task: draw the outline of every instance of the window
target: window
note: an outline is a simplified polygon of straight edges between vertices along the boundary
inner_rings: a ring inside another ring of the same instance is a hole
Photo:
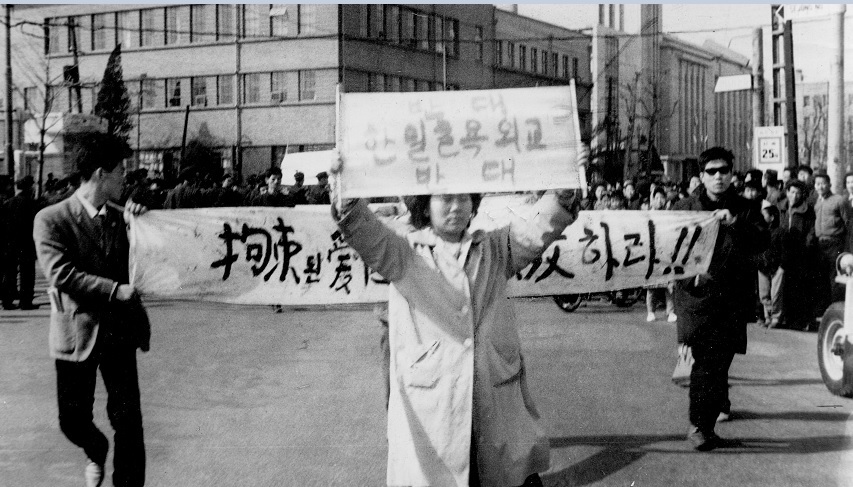
[[[559,76],[558,75],[558,65],[559,57],[558,53],[552,53],[551,56],[551,63],[552,75],[555,77]]]
[[[166,43],[170,45],[183,44],[188,43],[190,30],[189,19],[190,13],[189,6],[180,6],[178,7],[168,7],[166,10]]]
[[[400,42],[400,23],[401,19],[400,12],[400,7],[396,5],[384,5],[385,15],[385,25],[386,39],[391,42],[398,43]]]
[[[542,50],[541,55],[541,60],[542,70],[543,74],[547,75],[549,71],[549,54],[546,50]]]
[[[563,71],[562,75],[564,79],[569,79],[571,78],[570,74],[569,65],[569,59],[568,55],[563,55],[562,58],[562,63]]]
[[[260,9],[267,8],[267,5],[255,4],[247,4],[243,6],[243,30],[242,37],[247,38],[262,36],[261,25],[262,25],[261,18],[262,14]]]
[[[432,35],[433,39],[433,47],[435,51],[439,53],[443,53],[446,45],[444,37],[444,23],[441,17],[433,17],[433,21],[431,27],[433,30]]]
[[[62,20],[58,19],[48,19],[47,22],[47,52],[51,54],[60,53],[62,52],[62,30],[59,24]]]
[[[533,73],[538,73],[538,49],[536,48],[531,48],[530,51],[531,54],[530,59],[530,68]]]
[[[234,39],[235,35],[235,17],[236,5],[216,5],[217,13],[217,32],[219,41],[230,41]]]
[[[192,27],[191,38],[191,42],[196,43],[204,43],[216,41],[216,33],[215,29],[216,25],[215,9],[215,5],[209,4],[190,5]]]
[[[573,58],[572,61],[572,75],[575,79],[579,79],[579,75],[578,71],[579,67],[579,63],[578,58]]]
[[[384,25],[385,21],[384,16],[384,6],[380,4],[367,5],[367,37],[375,39],[384,39]]]
[[[70,17],[67,19],[68,39],[67,44],[69,53],[70,52],[75,49],[81,50],[80,49],[82,45],[81,40],[82,29],[80,17]]]
[[[495,41],[495,49],[496,51],[495,55],[497,60],[497,64],[500,66],[504,66],[503,51],[503,42],[501,41]]]
[[[523,71],[527,71],[527,47],[523,45],[519,45],[519,68]]]
[[[299,71],[300,100],[312,100],[316,99],[316,72],[312,70]]]
[[[287,5],[278,4],[271,5],[269,13],[271,25],[271,35],[281,37],[292,36],[296,34],[293,24],[291,20],[290,11]]]
[[[381,92],[385,91],[385,87],[386,79],[385,75],[381,73],[368,73],[368,92]]]
[[[514,68],[516,63],[515,62],[515,45],[512,41],[507,41],[507,53],[508,63],[507,63],[509,67]]]
[[[163,80],[143,79],[141,83],[141,87],[142,109],[150,109],[157,108],[158,103],[157,100],[162,100],[163,86]]]
[[[260,103],[261,99],[260,97],[261,79],[261,73],[244,74],[244,81],[243,86],[244,90],[243,94],[244,98],[244,103],[250,104],[253,103]]]
[[[217,76],[218,91],[217,92],[218,96],[217,105],[230,105],[234,103],[234,77],[230,75]]]
[[[458,37],[459,31],[459,24],[458,20],[452,19],[444,19],[444,34],[448,44],[447,47],[447,51],[448,55],[455,56],[459,56],[459,41]]]
[[[92,16],[92,50],[104,50],[113,47],[109,45],[109,34],[113,33],[112,29],[108,29],[108,16],[111,14],[97,14]]]
[[[213,86],[211,81],[215,82],[215,78],[201,77],[195,77],[191,79],[191,97],[192,95],[191,104],[194,106],[200,106],[204,107],[208,106],[208,86]]]
[[[167,107],[181,107],[181,79],[167,79],[166,81]]]
[[[475,33],[475,38],[476,56],[477,60],[483,61],[484,56],[483,27],[477,25]]]
[[[275,72],[271,73],[270,98],[271,103],[282,103],[287,101],[288,95],[287,97],[288,73],[286,72]]]
[[[37,89],[34,87],[25,87],[24,90],[24,109],[30,112],[37,113],[42,111],[39,107],[37,101]]]
[[[298,27],[300,35],[311,35],[316,33],[317,29],[317,5],[301,4],[298,6],[299,12],[299,23]]]
[[[426,14],[414,13],[414,26],[412,35],[413,37],[413,41],[412,45],[417,48],[426,50],[429,49],[429,39],[427,26],[429,18]]]
[[[146,47],[159,46],[163,45],[164,39],[163,35],[164,23],[164,17],[163,9],[151,9],[141,11],[141,24],[142,38],[141,45]]]
[[[118,40],[121,44],[123,49],[130,49],[139,47],[139,11],[118,12]]]
[[[400,92],[400,77],[391,75],[385,75],[385,85],[384,92]]]
[[[804,96],[803,102],[803,106],[806,107],[808,107],[809,106],[810,98],[809,96]]]

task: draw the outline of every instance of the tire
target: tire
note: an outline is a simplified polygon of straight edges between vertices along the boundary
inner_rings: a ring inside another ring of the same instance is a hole
[[[625,308],[633,306],[640,298],[642,294],[642,288],[636,288],[632,289],[627,289],[619,291],[614,291],[612,301],[617,307]]]
[[[553,296],[553,299],[560,309],[561,309],[565,312],[573,312],[579,307],[583,300],[582,296],[579,294],[568,294],[564,295],[557,295]]]
[[[844,397],[853,397],[853,350],[845,339],[843,354],[839,355],[833,352],[833,346],[838,339],[843,336],[844,328],[844,302],[836,302],[829,307],[822,317],[818,332],[818,341],[817,345],[818,361],[822,378],[825,385],[833,394]]]

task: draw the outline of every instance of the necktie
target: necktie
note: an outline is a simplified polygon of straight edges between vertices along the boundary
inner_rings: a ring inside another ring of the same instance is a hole
[[[106,232],[107,226],[106,219],[105,215],[101,214],[97,214],[93,220],[97,240],[101,249],[105,251],[106,249]]]

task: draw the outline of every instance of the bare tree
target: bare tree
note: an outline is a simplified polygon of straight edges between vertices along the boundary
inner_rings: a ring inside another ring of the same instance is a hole
[[[820,96],[814,96],[813,99],[812,117],[804,117],[803,132],[803,142],[801,146],[801,157],[805,165],[812,166],[812,160],[825,161],[827,139],[826,126],[827,115],[825,106]]]

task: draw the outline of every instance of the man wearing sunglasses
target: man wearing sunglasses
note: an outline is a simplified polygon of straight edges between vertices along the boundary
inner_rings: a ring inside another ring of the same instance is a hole
[[[760,201],[749,201],[738,195],[732,185],[733,154],[725,148],[713,147],[703,152],[699,157],[702,185],[689,197],[677,202],[673,210],[710,211],[720,222],[714,253],[706,274],[676,282],[674,299],[677,317],[678,342],[690,346],[695,361],[691,372],[689,394],[689,418],[691,425],[687,438],[696,450],[707,451],[727,444],[714,433],[715,422],[729,418],[730,408],[728,397],[728,373],[734,354],[746,352],[746,325],[753,312],[753,289],[756,273],[752,258],[769,245],[769,232],[760,210]]]

